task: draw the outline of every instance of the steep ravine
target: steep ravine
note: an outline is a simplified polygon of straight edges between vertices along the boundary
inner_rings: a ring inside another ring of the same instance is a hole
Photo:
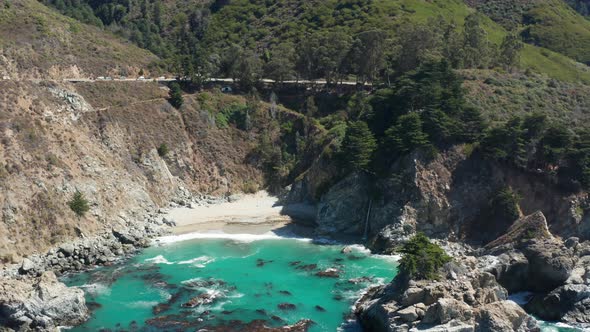
[[[536,326],[523,309],[540,318],[590,327],[590,234],[590,216],[587,212],[588,193],[568,193],[555,186],[541,175],[517,171],[507,166],[487,161],[476,153],[466,154],[463,146],[457,146],[429,160],[417,153],[401,159],[391,166],[390,176],[376,180],[359,173],[350,174],[334,184],[318,199],[317,188],[332,181],[328,168],[317,166],[328,162],[320,158],[300,180],[292,185],[287,201],[293,204],[284,210],[316,224],[318,234],[353,234],[361,238],[365,230],[365,220],[369,202],[372,197],[368,244],[376,252],[391,252],[417,232],[422,232],[439,242],[454,259],[445,266],[438,281],[429,282],[395,279],[389,286],[371,291],[357,305],[357,315],[369,331],[406,331],[414,327],[442,331],[450,330],[471,331],[533,331]],[[508,187],[520,195],[519,206],[522,218],[512,223],[497,223],[487,217],[491,199],[498,189]],[[522,308],[507,300],[509,295],[530,291],[534,296]]]

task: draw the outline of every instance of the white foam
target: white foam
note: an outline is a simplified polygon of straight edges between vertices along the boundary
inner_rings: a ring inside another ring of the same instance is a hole
[[[85,284],[77,287],[84,289],[83,290],[86,292],[93,295],[108,295],[111,293],[111,289],[107,286],[103,284],[98,283],[94,283],[92,284]]]
[[[215,259],[207,256],[199,256],[201,257],[194,258],[189,260],[181,261],[175,264],[186,265],[190,264],[192,265],[199,268],[203,268],[208,264],[214,261],[215,261]]]
[[[134,301],[136,302],[127,303],[126,306],[130,308],[136,308],[134,309],[141,308],[151,308],[159,304],[159,302],[155,301]]]
[[[371,256],[376,257],[380,259],[396,262],[400,261],[402,257],[401,255],[383,255],[377,254]]]
[[[513,294],[509,296],[509,300],[510,300],[522,306],[527,304],[531,299],[533,295],[533,293],[529,292],[519,292]]]
[[[165,264],[170,265],[175,263],[169,262],[163,255],[159,255],[153,258],[145,259],[145,262],[148,262],[156,264]]]
[[[179,235],[166,236],[156,239],[157,243],[162,244],[167,244],[196,239],[226,239],[244,242],[250,242],[262,240],[273,240],[290,239],[308,242],[313,240],[308,238],[288,237],[282,237],[274,233],[270,232],[262,234],[231,234],[219,232],[214,233],[191,233]]]

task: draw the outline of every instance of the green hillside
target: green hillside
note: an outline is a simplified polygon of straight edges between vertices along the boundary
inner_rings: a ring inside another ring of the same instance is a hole
[[[79,75],[106,75],[125,74],[129,72],[136,72],[142,69],[146,70],[150,63],[158,59],[153,54],[134,45],[130,42],[112,35],[98,28],[85,25],[76,20],[64,16],[34,0],[6,0],[0,7],[0,54],[4,55],[4,61],[0,60],[0,75],[23,75],[31,77],[71,77]]]
[[[236,76],[235,67],[248,68],[247,81],[262,76],[292,77],[345,76],[351,77],[378,76],[385,82],[389,74],[409,69],[399,65],[401,52],[409,47],[403,44],[405,38],[420,59],[409,61],[414,64],[425,58],[454,55],[453,65],[457,68],[489,68],[506,65],[499,61],[503,39],[510,33],[521,33],[529,43],[520,54],[516,67],[544,74],[560,80],[590,82],[589,70],[571,60],[588,62],[590,34],[590,23],[560,0],[482,1],[476,0],[465,2],[461,0],[332,0],[321,1],[283,0],[274,1],[252,0],[217,1],[195,0],[175,1],[145,0],[134,2],[116,0],[102,1],[83,0],[79,1],[45,0],[44,2],[71,16],[113,31],[162,57],[161,68],[185,75],[203,77],[210,75]],[[476,48],[486,60],[478,61],[480,54],[470,54],[471,58],[461,58],[465,52],[462,32],[464,28],[465,19],[476,12],[484,13],[476,19],[485,31],[485,36],[492,44],[490,50]],[[368,42],[367,38],[379,40],[379,47],[386,49],[370,73],[364,73],[356,66],[355,53]],[[278,56],[282,60],[273,62]],[[521,25],[526,20],[527,26]]]
[[[523,32],[524,39],[531,43],[537,45],[550,49],[568,56],[579,62],[590,64],[590,21],[584,18],[560,1],[548,1],[530,9],[525,13],[524,18],[525,28]]]

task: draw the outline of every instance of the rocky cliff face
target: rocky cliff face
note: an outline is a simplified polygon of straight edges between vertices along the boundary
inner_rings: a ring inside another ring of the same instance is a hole
[[[177,111],[166,102],[167,89],[154,83],[110,82],[70,85],[47,82],[41,83],[4,81],[0,86],[0,261],[14,261],[19,256],[45,251],[50,247],[81,236],[109,232],[114,228],[127,228],[129,223],[144,221],[146,211],[153,211],[167,202],[181,190],[217,194],[243,190],[246,182],[261,183],[262,174],[258,169],[245,161],[256,141],[255,133],[246,133],[233,128],[217,129],[209,111],[201,109],[196,97],[187,94],[184,107]],[[81,191],[90,203],[90,211],[82,218],[78,218],[66,205],[76,190]],[[170,151],[167,155],[159,155],[156,149],[165,143]]]
[[[388,177],[373,181],[363,174],[351,174],[331,187],[316,203],[317,209],[316,222],[320,233],[344,233],[362,235],[365,230],[365,221],[369,212],[368,232],[372,240],[373,250],[385,250],[394,246],[400,240],[417,231],[436,237],[448,237],[484,244],[507,232],[512,223],[490,225],[485,218],[486,209],[494,193],[500,188],[508,186],[521,196],[520,208],[525,215],[540,211],[547,217],[548,230],[553,234],[564,237],[578,236],[582,239],[590,239],[590,215],[586,211],[589,201],[586,193],[577,194],[565,192],[548,182],[540,175],[520,172],[499,164],[484,161],[476,154],[469,156],[464,152],[465,147],[458,146],[430,160],[417,153],[401,159],[392,166]],[[307,178],[293,187],[309,186],[308,183],[317,181],[312,178]],[[313,200],[307,195],[308,202]]]

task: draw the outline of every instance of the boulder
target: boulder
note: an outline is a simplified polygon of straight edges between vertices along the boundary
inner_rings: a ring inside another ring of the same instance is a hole
[[[463,321],[470,320],[473,315],[473,311],[470,306],[463,302],[448,298],[439,299],[435,304],[428,307],[422,320],[422,323],[429,324],[445,324],[456,319]]]
[[[511,301],[499,301],[493,303],[487,304],[480,308],[475,313],[475,331],[478,332],[490,331],[501,332],[520,332],[531,331],[538,327],[536,321],[531,317],[518,305]]]
[[[572,273],[576,263],[576,259],[573,253],[560,242],[555,240],[535,240],[522,249],[529,262],[529,270],[528,289],[521,289],[539,292],[548,292],[564,284]]]
[[[528,260],[523,253],[515,250],[504,253],[494,258],[494,263],[483,268],[488,272],[495,276],[496,280],[511,293],[521,291],[528,288],[529,278],[529,264]]]
[[[60,252],[61,252],[67,257],[73,255],[75,248],[73,244],[69,243],[63,243],[59,248]]]
[[[34,270],[36,266],[35,265],[30,259],[26,258],[24,259],[23,259],[19,272],[22,274],[27,274],[33,270]]]
[[[558,321],[562,320],[567,322],[590,323],[590,289],[590,285],[580,284],[562,286],[545,295],[541,294],[534,297],[525,307],[531,313],[545,320]]]
[[[411,306],[397,311],[397,313],[402,320],[410,323],[415,321],[420,317],[415,306]]]
[[[69,288],[59,281],[53,272],[44,272],[40,277],[21,280],[9,279],[0,280],[0,325],[10,326],[20,330],[55,330],[57,326],[72,326],[80,324],[87,319],[88,314],[83,291],[77,288]]]

